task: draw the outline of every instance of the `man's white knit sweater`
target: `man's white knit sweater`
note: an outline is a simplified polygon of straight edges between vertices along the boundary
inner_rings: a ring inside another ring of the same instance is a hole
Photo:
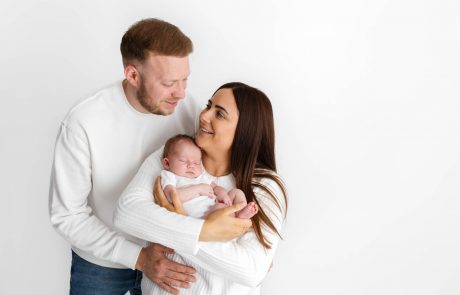
[[[125,95],[120,81],[98,92],[72,108],[61,124],[56,143],[51,177],[49,206],[51,222],[58,232],[72,245],[72,249],[80,256],[91,262],[102,266],[120,268],[134,268],[140,251],[145,242],[117,231],[113,226],[112,217],[120,195],[147,156],[164,144],[169,137],[178,133],[193,134],[195,130],[195,124],[199,111],[195,102],[190,98],[182,99],[173,115],[165,116],[140,113],[129,104]],[[192,254],[197,252],[198,238],[204,220],[171,214],[159,206],[154,214],[160,214],[164,220],[159,226],[156,241],[175,245],[176,250]]]

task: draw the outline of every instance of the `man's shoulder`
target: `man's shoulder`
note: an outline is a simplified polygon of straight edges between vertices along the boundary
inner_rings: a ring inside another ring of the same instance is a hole
[[[73,124],[84,123],[92,118],[96,118],[102,116],[100,115],[109,114],[112,110],[111,106],[120,94],[119,87],[119,82],[109,85],[78,101],[69,111],[63,121],[64,124]]]

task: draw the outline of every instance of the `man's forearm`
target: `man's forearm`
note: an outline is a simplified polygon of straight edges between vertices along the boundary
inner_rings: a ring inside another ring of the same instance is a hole
[[[55,206],[51,214],[51,222],[57,231],[69,241],[71,245],[99,259],[104,260],[123,265],[126,267],[134,269],[137,258],[142,247],[128,240],[118,233],[111,230],[100,220],[96,216],[82,213],[76,214],[65,212],[63,208]]]

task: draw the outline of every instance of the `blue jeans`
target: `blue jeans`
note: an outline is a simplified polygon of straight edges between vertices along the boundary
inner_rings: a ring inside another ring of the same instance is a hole
[[[72,260],[70,284],[70,295],[123,295],[128,292],[133,295],[138,295],[142,294],[140,285],[142,277],[142,273],[138,270],[124,269],[110,268],[97,265],[85,260],[72,251]]]

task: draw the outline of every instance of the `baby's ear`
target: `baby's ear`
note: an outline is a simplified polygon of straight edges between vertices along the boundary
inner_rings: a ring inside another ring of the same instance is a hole
[[[163,167],[164,169],[169,170],[169,160],[166,158],[164,158],[162,162]]]

